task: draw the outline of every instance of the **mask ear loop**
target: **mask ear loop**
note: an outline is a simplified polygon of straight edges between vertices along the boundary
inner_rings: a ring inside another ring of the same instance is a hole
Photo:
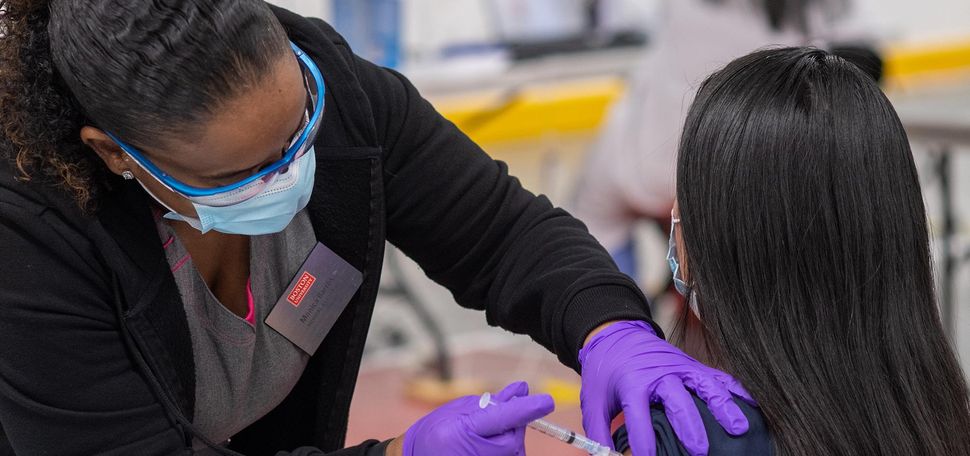
[[[178,214],[178,212],[173,209],[166,204],[142,183],[140,179],[133,178],[147,193],[161,205],[171,212]],[[140,168],[148,174],[152,176],[158,182],[163,185],[166,185],[162,182],[143,166],[141,164],[138,160],[133,160]],[[126,153],[124,160],[127,163],[131,161]]]
[[[134,180],[142,187],[145,192],[172,214],[175,214],[180,220],[184,221],[195,228],[201,231],[202,227],[201,219],[191,217],[183,215],[166,204],[156,195],[139,179],[135,178]],[[135,163],[164,186],[165,184],[159,180],[139,163],[138,160],[134,160]],[[130,161],[128,157],[124,157],[126,162]]]
[[[683,286],[686,289],[690,289],[689,288],[686,282],[678,277],[681,272],[681,266],[678,254],[678,250],[676,247],[678,244],[676,240],[676,225],[681,222],[680,218],[675,217],[671,213],[671,225],[668,252],[668,261],[670,262],[674,280],[676,284]],[[679,286],[677,290],[681,290]]]

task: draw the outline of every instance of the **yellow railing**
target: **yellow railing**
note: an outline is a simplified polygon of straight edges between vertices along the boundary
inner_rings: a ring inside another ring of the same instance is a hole
[[[477,142],[484,145],[541,138],[550,135],[591,134],[602,124],[611,104],[624,92],[625,84],[621,77],[598,77],[576,81],[552,82],[542,85],[527,86],[511,93],[484,95],[472,95],[437,102],[437,108]],[[891,45],[884,49],[885,72],[889,87],[905,87],[925,81],[934,81],[952,74],[970,74],[970,41],[935,45]]]
[[[888,46],[885,50],[885,68],[887,78],[891,80],[908,79],[938,75],[942,73],[962,73],[970,70],[970,41],[964,41],[937,45],[928,44],[918,45],[909,44]]]
[[[436,108],[479,144],[490,144],[536,138],[551,134],[564,134],[590,132],[601,124],[610,106],[624,90],[625,84],[621,77],[602,77],[583,81],[560,82],[526,88],[512,93],[489,96],[475,96],[438,103]]]

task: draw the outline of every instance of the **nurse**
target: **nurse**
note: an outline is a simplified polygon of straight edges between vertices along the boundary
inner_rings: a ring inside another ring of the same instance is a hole
[[[744,434],[748,423],[731,396],[750,397],[732,377],[702,365],[665,342],[635,284],[620,272],[580,222],[528,191],[426,102],[403,76],[357,58],[330,25],[252,0],[0,0],[0,262],[0,453],[68,455],[279,454],[521,455],[524,424],[552,410],[548,396],[529,396],[526,384],[513,384],[495,396],[497,405],[484,410],[466,397],[447,404],[413,425],[401,437],[344,448],[348,411],[378,287],[384,242],[389,240],[417,261],[431,278],[449,288],[460,305],[484,311],[490,324],[529,335],[581,374],[584,426],[591,437],[609,443],[610,420],[624,410],[636,454],[652,455],[656,446],[649,426],[651,403],[662,404],[676,433],[692,454],[705,454],[708,439],[688,387],[700,397],[730,434]]]

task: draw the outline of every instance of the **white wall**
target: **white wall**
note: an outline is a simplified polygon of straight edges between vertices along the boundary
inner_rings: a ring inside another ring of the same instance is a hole
[[[286,8],[303,15],[322,18],[326,20],[330,17],[330,0],[269,0],[270,3]]]
[[[915,42],[930,42],[970,36],[970,0],[856,0],[856,12],[855,17],[867,21],[884,33],[884,37],[894,41]]]
[[[936,41],[970,36],[970,0],[852,0],[855,6],[852,21],[861,22],[876,29],[878,36],[894,41]],[[419,52],[424,48],[437,47],[444,43],[483,40],[491,37],[487,18],[483,17],[484,3],[492,0],[402,0],[405,4],[405,42],[408,47]],[[329,0],[269,0],[274,3],[304,14],[327,19],[330,15]],[[629,11],[649,10],[649,5],[664,0],[608,0],[612,3],[627,3],[625,9]]]

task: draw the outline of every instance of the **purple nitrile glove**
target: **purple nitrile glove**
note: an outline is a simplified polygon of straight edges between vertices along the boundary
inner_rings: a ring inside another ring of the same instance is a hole
[[[497,394],[492,396],[493,405],[483,409],[480,405],[480,397],[468,396],[454,400],[440,407],[418,421],[407,430],[403,443],[403,456],[447,455],[452,456],[525,456],[524,441],[525,428],[529,422],[544,417],[554,410],[554,402],[549,395],[528,396],[528,385],[524,382],[517,382],[509,385]]]
[[[612,324],[593,336],[578,354],[582,369],[581,403],[584,427],[589,437],[613,448],[610,430],[611,421],[620,411],[624,412],[631,448],[635,456],[652,456],[656,454],[656,443],[650,411],[650,403],[662,404],[670,424],[686,450],[693,456],[707,455],[709,445],[704,424],[690,394],[685,388],[689,388],[705,401],[716,420],[732,435],[743,435],[748,429],[747,419],[732,399],[732,394],[755,406],[755,401],[739,382],[729,375],[700,363],[660,338],[648,323],[637,321],[620,321]]]

